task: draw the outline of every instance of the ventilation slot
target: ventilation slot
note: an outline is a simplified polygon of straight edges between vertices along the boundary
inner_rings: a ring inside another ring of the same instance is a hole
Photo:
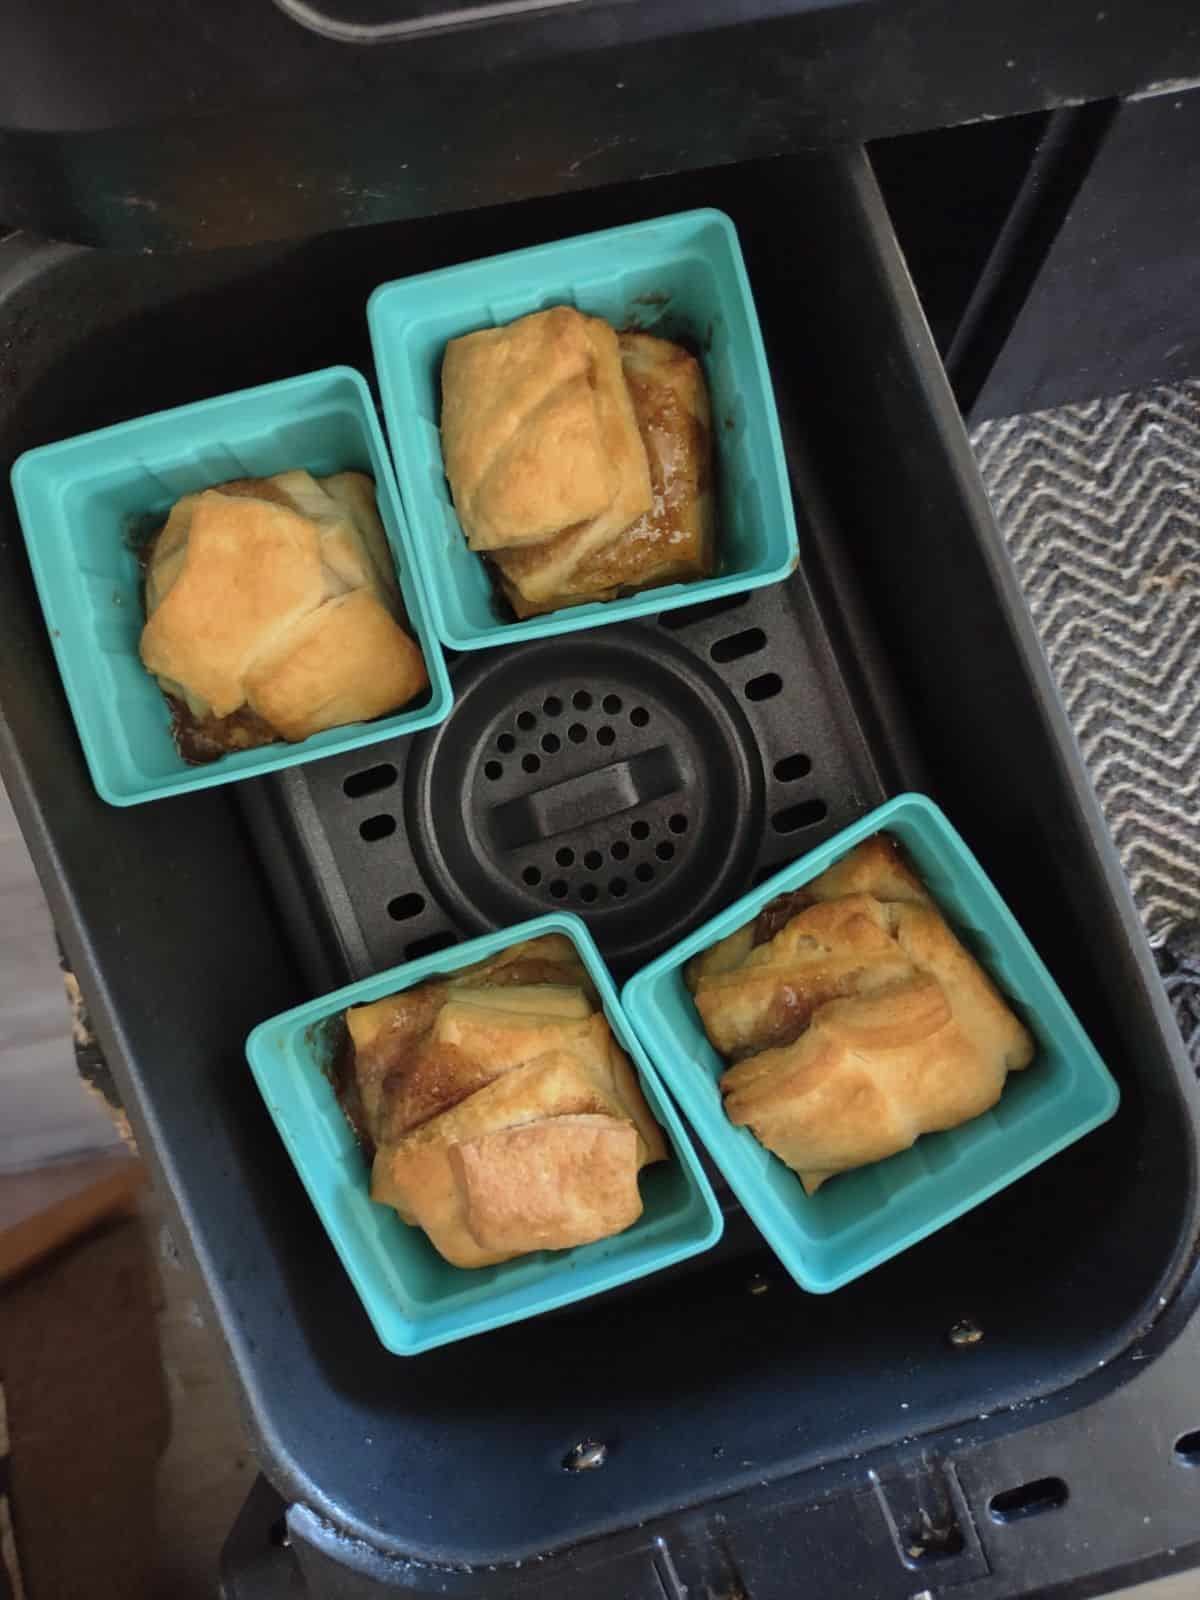
[[[772,824],[776,832],[783,834],[793,833],[812,826],[824,820],[827,814],[827,808],[824,802],[818,799],[813,799],[793,805],[776,812],[772,818]]]
[[[751,628],[733,635],[725,637],[712,645],[710,652],[713,661],[719,664],[727,664],[758,652],[766,645],[767,639],[765,632],[760,628]]]
[[[1182,1434],[1176,1441],[1174,1447],[1174,1454],[1179,1464],[1192,1468],[1200,1466],[1200,1428]]]
[[[390,763],[382,763],[347,777],[343,783],[343,791],[348,798],[359,798],[382,790],[395,783],[397,776],[397,768]]]
[[[779,694],[783,686],[782,679],[777,673],[769,672],[760,675],[748,681],[744,687],[745,697],[753,702],[765,701]]]
[[[390,814],[383,813],[375,815],[364,820],[359,827],[360,837],[368,843],[385,838],[396,831],[396,819]]]
[[[745,605],[750,596],[746,593],[723,597],[661,614],[658,619],[659,625],[673,632],[704,622],[727,613]]]
[[[1068,1500],[1067,1484],[1059,1477],[1046,1477],[994,1495],[989,1503],[989,1513],[995,1522],[1007,1524],[1061,1508]]]
[[[797,753],[777,761],[773,769],[775,778],[781,782],[793,782],[805,777],[812,771],[811,759],[803,753]]]
[[[387,908],[389,916],[394,920],[400,922],[410,920],[420,914],[425,908],[425,899],[420,894],[413,892],[395,898],[389,901]]]

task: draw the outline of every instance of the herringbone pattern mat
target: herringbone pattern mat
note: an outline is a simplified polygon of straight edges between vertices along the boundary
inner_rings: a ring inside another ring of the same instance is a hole
[[[979,465],[1152,943],[1161,947],[1200,919],[1200,380],[982,424],[971,434]]]
[[[1107,819],[1154,943],[1176,922],[1200,916],[1200,381],[1175,388],[1165,388],[982,424],[972,434],[981,470]]]

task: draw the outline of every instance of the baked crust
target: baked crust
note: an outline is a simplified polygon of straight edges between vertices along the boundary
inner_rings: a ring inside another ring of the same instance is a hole
[[[1034,1056],[1033,1040],[984,971],[954,935],[893,840],[876,835],[784,901],[782,926],[765,914],[695,959],[685,975],[713,1046],[735,1062],[719,1080],[727,1113],[796,1171],[810,1194],[836,1173],[882,1159],[910,1146],[923,1133],[954,1127],[990,1109],[1000,1097],[1008,1072],[1026,1067]]]
[[[141,639],[141,660],[215,754],[281,738],[295,742],[328,728],[377,717],[407,704],[429,685],[420,650],[401,624],[398,583],[368,477],[346,472],[320,482],[299,470],[261,480],[237,480],[176,502],[150,553],[144,586],[148,617]]]
[[[422,1227],[442,1256],[456,1266],[476,1268],[536,1249],[569,1247],[626,1227],[641,1213],[636,1172],[669,1154],[664,1136],[646,1101],[632,1065],[617,1043],[571,942],[557,934],[511,946],[496,957],[345,1013],[350,1060],[340,1057],[335,1080],[352,1124],[373,1153],[371,1197],[394,1207],[405,1221]],[[509,1130],[529,1127],[529,1134],[500,1138]]]
[[[450,341],[443,360],[441,429],[444,461],[456,509],[471,548],[479,551],[521,546],[569,531],[581,550],[614,533],[648,507],[650,499],[648,465],[622,376],[615,336],[605,323],[568,307],[558,307]]]

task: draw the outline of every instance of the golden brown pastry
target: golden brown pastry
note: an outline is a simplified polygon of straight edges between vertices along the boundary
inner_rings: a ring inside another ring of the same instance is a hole
[[[495,958],[346,1013],[347,1047],[335,1067],[335,1084],[348,1116],[373,1158],[371,1196],[425,1231],[438,1251],[454,1265],[475,1268],[538,1249],[570,1247],[628,1227],[641,1213],[636,1174],[644,1164],[667,1158],[666,1144],[629,1061],[617,1044],[573,945],[559,934],[511,946]]]
[[[421,652],[402,626],[398,585],[369,479],[352,472],[318,481],[305,472],[288,472],[269,479],[236,481],[178,501],[148,554],[145,589],[148,619],[141,638],[141,657],[175,707],[180,748],[187,759],[203,759],[281,739],[297,742],[321,730],[397,711],[429,685]]]
[[[397,1143],[379,1149],[372,1169],[372,1199],[393,1206],[404,1219],[422,1227],[439,1253],[456,1266],[484,1266],[535,1249],[551,1247],[534,1240],[499,1254],[479,1245],[471,1225],[466,1196],[451,1156],[455,1146],[504,1129],[525,1125],[546,1127],[562,1116],[588,1115],[608,1118],[630,1132],[629,1162],[635,1176],[644,1158],[635,1130],[605,1086],[599,1083],[566,1051],[553,1051],[513,1069],[440,1116],[426,1123]],[[597,1208],[606,1207],[607,1196],[596,1194]]]
[[[800,911],[771,940],[750,950],[735,970],[708,974],[695,989],[695,1001],[710,1038],[721,1053],[734,1059],[793,1040],[807,1026],[815,1011],[829,1000],[907,975],[912,966],[896,945],[885,908],[869,895],[855,895]]]
[[[590,1014],[582,990],[562,990],[563,995],[583,1002],[585,1018],[555,1016],[555,1007],[540,1015],[448,999],[414,1053],[411,1066],[389,1085],[388,1104],[380,1129],[383,1142],[392,1142],[515,1066],[578,1038]],[[522,995],[528,991],[517,989],[498,992],[502,999]]]
[[[418,1062],[436,1018],[451,995],[486,995],[491,1005],[513,1004],[515,996],[535,995],[546,1010],[563,1003],[561,998],[582,992],[589,1011],[596,1000],[594,988],[569,939],[555,933],[513,945],[492,958],[370,1004],[352,1007],[346,1012],[347,1047],[334,1066],[335,1083],[344,1108],[369,1154],[382,1141],[383,1091],[388,1084],[388,1115],[402,1126],[411,1108],[415,1121],[449,1107],[470,1090],[459,1075],[462,1063],[444,1064]]]
[[[567,606],[611,599],[619,593],[693,580],[714,573],[716,512],[711,411],[706,383],[699,362],[679,345],[641,333],[627,332],[618,335],[622,366],[649,462],[652,497],[650,508],[615,537],[579,562],[565,561],[557,540],[515,551],[498,550],[494,556],[505,594],[520,618]]]
[[[637,1131],[642,1163],[651,1164],[668,1158],[668,1150],[663,1132],[649,1108],[631,1063],[619,1046],[602,1014],[598,1012],[592,1019],[589,1031],[575,1040],[573,1050],[575,1057],[618,1105],[621,1115],[629,1120]]]
[[[442,444],[444,460],[457,514],[473,550],[520,546],[569,531],[573,548],[582,557],[650,507],[649,468],[622,373],[615,333],[603,322],[563,306],[450,341],[443,362]]]
[[[814,901],[826,901],[859,891],[869,894],[884,902],[908,902],[931,905],[932,899],[926,887],[908,863],[896,841],[885,833],[870,837],[798,892]]]
[[[444,461],[456,510],[471,548],[488,554],[505,597],[520,617],[613,597],[619,593],[709,575],[715,568],[715,515],[713,431],[707,387],[698,361],[677,344],[635,332],[616,334],[606,323],[567,307],[558,307],[450,341],[443,361],[441,429]]]
[[[637,1137],[632,1125],[607,1115],[571,1115],[505,1129],[449,1147],[451,1163],[462,1194],[468,1228],[478,1249],[502,1259],[535,1249],[562,1249],[592,1242],[628,1228],[641,1216],[642,1204],[637,1181]]]
[[[727,1113],[796,1171],[810,1194],[832,1175],[906,1149],[922,1133],[954,1127],[990,1108],[999,1099],[1008,1072],[1029,1065],[1034,1041],[974,959],[960,944],[891,839],[876,835],[810,883],[764,908],[758,919],[690,962],[685,976],[708,1034],[717,1050],[736,1061],[720,1078]]]
[[[687,965],[687,980],[693,991],[702,977],[740,966],[752,950],[769,941],[798,913],[820,903],[862,893],[881,903],[906,901],[931,905],[929,893],[903,857],[894,839],[882,834],[870,837],[825,872],[796,891],[787,892],[769,903],[755,920],[704,951]]]

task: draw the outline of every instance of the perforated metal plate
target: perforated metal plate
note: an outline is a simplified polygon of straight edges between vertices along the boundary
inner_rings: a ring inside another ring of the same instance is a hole
[[[438,729],[349,757],[319,761],[242,789],[248,814],[317,988],[396,964],[555,906],[583,915],[618,977],[641,965],[765,874],[816,844],[884,797],[806,582],[799,574],[783,586],[663,615],[648,625],[612,628],[459,658],[452,665],[456,710]]]

